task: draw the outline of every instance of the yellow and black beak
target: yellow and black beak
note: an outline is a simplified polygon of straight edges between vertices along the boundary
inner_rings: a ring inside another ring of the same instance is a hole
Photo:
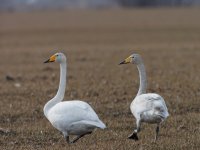
[[[49,59],[44,62],[44,63],[55,62],[56,58],[56,55],[52,55]]]
[[[130,56],[123,61],[119,63],[119,65],[123,64],[127,64],[131,62],[131,56]]]

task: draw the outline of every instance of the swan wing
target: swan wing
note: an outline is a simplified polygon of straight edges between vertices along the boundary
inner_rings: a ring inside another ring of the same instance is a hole
[[[57,127],[55,128],[65,128],[75,124],[86,124],[94,126],[101,128],[105,128],[106,127],[103,122],[99,119],[97,115],[90,105],[88,103],[81,101],[76,100],[72,101],[67,101],[61,102],[57,104],[52,108],[48,114],[48,118],[52,124],[53,125]]]

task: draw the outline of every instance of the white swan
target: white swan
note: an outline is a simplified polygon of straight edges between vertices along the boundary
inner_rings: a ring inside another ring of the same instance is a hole
[[[159,124],[166,119],[169,115],[168,110],[165,103],[164,99],[159,95],[154,93],[146,93],[147,82],[145,69],[142,58],[141,57],[139,54],[133,54],[130,56],[120,63],[120,64],[124,64],[131,63],[136,64],[139,72],[140,80],[140,85],[139,90],[135,98],[132,102],[130,106],[131,111],[134,116],[136,119],[137,130],[136,128],[133,133],[129,136],[129,139],[139,140],[138,139],[137,133],[141,130],[140,129],[141,122],[151,123],[153,124],[157,124],[156,131],[155,140],[156,142],[159,130]]]
[[[61,53],[57,53],[53,55],[46,61],[43,63],[54,62],[58,62],[60,65],[60,79],[59,88],[55,97],[50,100],[45,104],[44,109],[44,113],[46,117],[51,123],[55,128],[62,132],[65,138],[68,143],[74,143],[80,138],[87,134],[90,134],[95,128],[99,128],[103,129],[106,128],[105,124],[100,120],[95,112],[88,103],[81,101],[77,100],[60,102],[63,100],[65,92],[66,82],[66,67],[67,67],[65,54]],[[77,137],[70,142],[69,137],[69,135],[77,135]]]

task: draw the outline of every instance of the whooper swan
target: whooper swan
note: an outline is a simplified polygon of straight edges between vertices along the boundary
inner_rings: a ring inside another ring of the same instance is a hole
[[[139,72],[140,80],[140,85],[139,90],[136,96],[132,102],[130,106],[130,108],[132,113],[136,119],[136,125],[137,127],[133,132],[128,138],[131,139],[138,140],[138,138],[137,134],[140,130],[140,126],[142,122],[150,123],[153,124],[157,124],[155,137],[154,140],[155,142],[157,139],[159,131],[159,127],[160,123],[164,121],[169,115],[168,110],[165,103],[164,99],[159,95],[154,93],[146,93],[147,82],[145,69],[142,58],[141,57],[139,54],[133,54],[120,63],[121,64],[126,64],[131,63],[136,64]]]
[[[106,128],[105,124],[100,120],[95,112],[89,104],[85,102],[79,100],[67,101],[62,101],[64,97],[66,84],[66,74],[67,72],[66,67],[67,69],[66,56],[62,53],[57,53],[53,55],[46,61],[44,63],[54,62],[58,62],[60,65],[60,77],[59,88],[55,97],[48,101],[45,105],[43,110],[46,117],[54,127],[62,133],[68,143],[75,143],[76,141],[82,137],[87,134],[91,134],[92,132],[95,128],[99,128],[103,129]],[[71,141],[69,139],[69,135],[75,135],[78,136]]]

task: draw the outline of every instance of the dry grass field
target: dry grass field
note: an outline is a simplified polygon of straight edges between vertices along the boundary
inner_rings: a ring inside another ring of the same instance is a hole
[[[190,8],[168,9],[163,9],[85,10],[73,10],[44,12],[16,13],[0,13],[0,129],[0,150],[34,150],[38,149],[55,150],[69,149],[74,150],[96,149],[105,150],[127,150],[131,149],[146,150],[151,150],[170,149],[177,150],[181,149],[190,150],[200,149],[200,35],[200,8]],[[64,52],[67,56],[68,68],[68,83],[65,96],[65,100],[72,99],[82,99],[89,103],[95,110],[101,119],[107,125],[107,129],[103,130],[97,129],[93,134],[86,136],[73,145],[68,145],[61,134],[55,129],[51,125],[43,115],[43,107],[47,101],[53,97],[57,91],[59,80],[59,65],[55,63],[47,64],[42,64],[48,57],[58,51]],[[144,60],[147,72],[148,80],[148,92],[155,92],[163,96],[169,109],[170,117],[162,124],[159,138],[157,143],[152,143],[155,131],[155,125],[142,124],[142,130],[139,135],[140,140],[136,142],[126,138],[132,131],[135,126],[135,120],[130,111],[129,107],[131,102],[137,93],[139,80],[137,68],[133,64],[118,66],[119,62],[134,52],[141,54]]]

